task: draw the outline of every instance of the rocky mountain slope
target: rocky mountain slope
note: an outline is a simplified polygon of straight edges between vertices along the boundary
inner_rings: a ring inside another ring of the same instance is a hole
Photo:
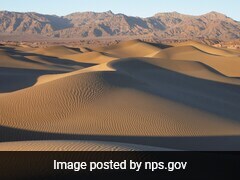
[[[240,23],[220,13],[212,12],[199,16],[184,15],[176,12],[168,13],[159,13],[151,17],[147,18],[133,17],[122,14],[115,14],[111,11],[100,13],[91,12],[75,13],[61,17],[53,15],[44,15],[32,12],[24,13],[1,11],[0,14],[0,34],[9,33],[20,34],[18,33],[37,34],[53,37],[68,38],[86,38],[105,37],[128,36],[149,36],[157,38],[174,39],[196,39],[200,38],[211,39],[216,39],[224,41],[240,38]]]

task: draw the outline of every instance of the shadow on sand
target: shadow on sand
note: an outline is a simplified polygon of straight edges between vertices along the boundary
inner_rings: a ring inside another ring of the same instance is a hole
[[[123,76],[105,73],[105,80],[114,85],[117,86],[135,89],[176,102],[189,106],[221,116],[235,120],[240,122],[240,86],[217,82],[193,77],[169,70],[155,66],[151,64],[139,60],[129,59],[119,61],[113,61],[110,65],[118,71]],[[128,83],[126,83],[126,79],[128,79]],[[122,77],[127,76],[124,78]]]
[[[153,146],[173,149],[180,150],[234,150],[240,150],[240,136],[215,136],[193,137],[160,137],[154,136],[150,137],[146,136],[122,136],[100,135],[84,135],[64,134],[41,132],[31,131],[19,129],[0,126],[0,141],[3,142],[24,141],[40,140],[69,140],[100,141],[115,142],[135,144]]]

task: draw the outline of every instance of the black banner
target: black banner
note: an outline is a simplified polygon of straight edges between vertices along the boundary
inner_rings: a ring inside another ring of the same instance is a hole
[[[0,152],[0,179],[58,179],[101,178],[142,178],[183,179],[220,179],[230,179],[234,177],[240,177],[240,152]]]

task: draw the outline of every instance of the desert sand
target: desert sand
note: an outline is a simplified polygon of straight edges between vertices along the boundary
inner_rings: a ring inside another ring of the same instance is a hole
[[[65,46],[55,46],[44,48],[33,48],[25,46],[0,46],[0,150],[62,150],[66,151],[93,150],[209,150],[240,150],[240,52],[208,46],[195,42],[188,42],[173,44],[169,47],[158,44],[151,44],[136,40],[132,40],[108,47],[89,49],[83,47],[78,49]]]

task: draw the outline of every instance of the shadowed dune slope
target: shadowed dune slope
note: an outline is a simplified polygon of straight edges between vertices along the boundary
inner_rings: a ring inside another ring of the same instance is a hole
[[[204,51],[189,45],[163,49],[138,41],[129,41],[119,45],[102,49],[100,54],[96,51],[63,56],[62,59],[46,59],[48,56],[24,55],[30,60],[51,67],[57,65],[65,70],[65,73],[54,72],[37,75],[35,81],[23,87],[19,86],[27,82],[26,78],[18,79],[19,87],[16,91],[12,90],[7,93],[0,93],[0,134],[1,140],[0,149],[16,147],[18,150],[25,149],[29,150],[32,145],[34,149],[45,150],[48,142],[21,142],[12,144],[7,141],[54,140],[70,140],[66,142],[54,141],[50,149],[62,148],[66,150],[96,149],[96,142],[71,142],[71,140],[103,141],[96,150],[110,150],[117,148],[131,150],[134,145],[115,145],[109,142],[137,144],[165,148],[188,150],[214,150],[215,146],[217,151],[221,149],[240,150],[240,145],[237,139],[240,135],[240,82],[239,78],[240,72],[239,57],[233,56],[218,55]],[[12,72],[0,73],[0,85],[10,87],[7,83],[9,77],[15,73]],[[66,58],[76,56],[75,60]],[[89,67],[80,65],[89,63]],[[226,144],[225,138],[231,139]],[[118,58],[122,56],[130,56],[126,58]],[[33,73],[28,72],[27,77]],[[148,56],[155,53],[152,57]]]

